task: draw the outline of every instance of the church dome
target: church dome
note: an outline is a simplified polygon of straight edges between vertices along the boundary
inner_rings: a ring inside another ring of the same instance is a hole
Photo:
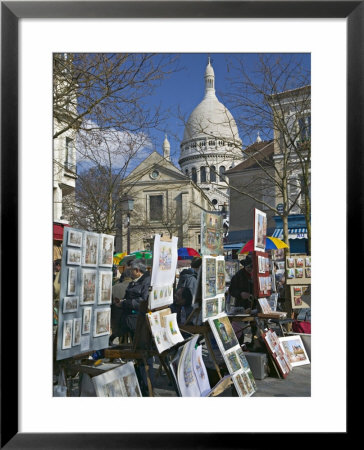
[[[203,99],[199,104],[192,112],[186,124],[182,144],[193,139],[207,139],[211,138],[227,140],[233,142],[240,142],[239,135],[235,120],[230,112],[217,98],[215,92],[215,80],[214,71],[209,59],[205,74],[205,94]]]

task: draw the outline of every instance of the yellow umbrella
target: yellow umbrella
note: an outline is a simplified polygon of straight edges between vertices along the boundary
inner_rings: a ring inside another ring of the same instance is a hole
[[[124,258],[127,254],[127,252],[120,252],[113,255],[113,263],[114,265],[118,265],[122,258]]]

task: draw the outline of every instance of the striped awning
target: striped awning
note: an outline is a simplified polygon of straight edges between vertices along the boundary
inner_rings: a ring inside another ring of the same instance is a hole
[[[307,239],[307,228],[305,227],[301,227],[297,228],[290,228],[288,229],[289,235],[289,239]],[[276,228],[271,236],[279,239],[283,239],[283,228]]]

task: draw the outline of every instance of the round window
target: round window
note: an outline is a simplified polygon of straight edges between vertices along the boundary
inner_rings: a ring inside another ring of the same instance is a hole
[[[151,178],[153,179],[157,179],[159,175],[159,171],[155,169],[155,170],[152,171],[150,175]]]
[[[215,205],[219,202],[215,199],[213,199],[212,202],[213,205]]]

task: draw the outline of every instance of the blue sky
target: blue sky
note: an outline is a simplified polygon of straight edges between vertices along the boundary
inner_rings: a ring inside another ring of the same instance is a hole
[[[171,145],[171,154],[176,153],[172,157],[173,162],[177,165],[179,152],[179,146],[183,136],[184,127],[182,121],[176,117],[177,115],[178,107],[185,116],[186,114],[186,119],[203,98],[204,94],[204,74],[208,58],[210,55],[215,74],[215,86],[217,97],[231,112],[235,118],[233,107],[223,97],[224,93],[228,92],[231,86],[227,78],[232,75],[231,66],[229,63],[234,54],[224,53],[188,53],[180,55],[179,65],[182,67],[180,71],[171,75],[169,79],[163,81],[160,87],[157,88],[154,96],[149,99],[150,104],[160,104],[164,109],[171,108],[171,113],[166,123],[163,127],[166,131]],[[157,151],[161,152],[164,136],[164,132],[161,128],[150,133]],[[238,56],[243,56],[246,69],[253,75],[254,65],[257,60],[257,54],[245,54]],[[302,59],[305,68],[310,69],[310,54],[297,54],[297,58]],[[239,130],[241,137],[243,132]]]

